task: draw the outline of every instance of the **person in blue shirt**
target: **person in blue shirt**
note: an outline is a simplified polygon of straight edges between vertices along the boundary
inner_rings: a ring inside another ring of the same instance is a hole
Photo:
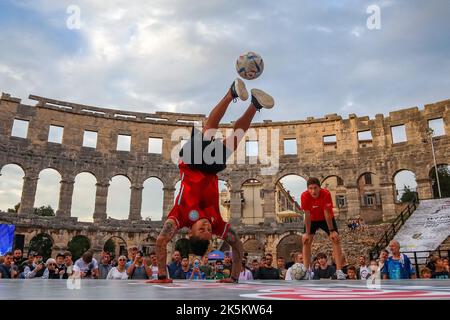
[[[392,254],[385,262],[384,267],[382,271],[383,279],[390,279],[394,280],[405,279],[416,279],[415,271],[413,267],[409,258],[404,254],[400,253],[400,245],[396,240],[392,240],[389,245],[390,250]]]
[[[181,268],[176,271],[174,277],[174,279],[190,279],[192,270],[191,269],[189,265],[189,258],[187,257],[183,257],[181,261]]]
[[[190,273],[189,278],[189,279],[194,280],[205,280],[206,276],[205,275],[200,269],[200,263],[199,259],[195,259],[194,262],[193,267]]]

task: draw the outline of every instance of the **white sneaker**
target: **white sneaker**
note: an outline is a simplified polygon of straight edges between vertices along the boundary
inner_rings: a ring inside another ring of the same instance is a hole
[[[337,270],[336,272],[336,276],[337,280],[346,280],[346,276],[344,272],[341,270]]]
[[[259,110],[262,108],[271,109],[274,105],[274,101],[273,97],[261,90],[257,89],[252,89],[251,92],[252,98],[251,100],[253,105]]]
[[[238,98],[243,101],[246,101],[248,98],[248,92],[246,88],[245,84],[241,79],[237,78],[236,78],[234,82],[232,84],[230,89],[234,100]]]

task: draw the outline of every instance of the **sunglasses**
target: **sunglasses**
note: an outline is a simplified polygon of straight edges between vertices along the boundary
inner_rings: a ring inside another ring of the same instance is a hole
[[[54,263],[50,263],[47,265],[52,266],[56,266],[56,264]]]
[[[118,259],[118,261],[126,261],[126,259]]]

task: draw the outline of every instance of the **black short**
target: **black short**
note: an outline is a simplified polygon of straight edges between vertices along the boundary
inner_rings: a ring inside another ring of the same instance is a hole
[[[191,137],[185,144],[179,153],[181,160],[191,168],[205,172],[212,173],[217,173],[225,169],[227,160],[233,152],[225,146],[221,140],[211,139],[213,140],[204,140],[200,131],[193,128]],[[209,155],[212,159],[204,159],[204,155]],[[216,158],[216,151],[219,151],[219,153]],[[206,147],[209,150],[205,153]],[[199,147],[201,144],[201,151]]]
[[[321,229],[327,233],[327,235],[331,235],[330,234],[326,220],[321,220],[323,221],[311,221],[310,233],[311,235],[315,234],[318,229]],[[334,230],[334,231],[338,232],[338,228],[337,225],[335,218],[332,218],[332,223]],[[304,228],[304,233],[306,233],[306,224]]]

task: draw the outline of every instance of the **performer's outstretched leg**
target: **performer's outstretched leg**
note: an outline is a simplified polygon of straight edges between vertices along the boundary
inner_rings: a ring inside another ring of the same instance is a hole
[[[203,127],[203,132],[205,139],[211,139],[215,134],[215,132],[229,105],[233,100],[239,98],[243,101],[248,100],[248,93],[244,83],[241,79],[237,78],[233,83],[227,93],[211,111]],[[208,131],[205,135],[205,133],[208,129]]]
[[[273,98],[269,95],[261,90],[257,89],[252,89],[251,92],[252,98],[251,103],[243,115],[234,123],[233,130],[233,134],[224,140],[224,144],[231,150],[235,151],[237,148],[245,133],[249,128],[254,116],[256,112],[263,108],[272,108],[274,104]]]

